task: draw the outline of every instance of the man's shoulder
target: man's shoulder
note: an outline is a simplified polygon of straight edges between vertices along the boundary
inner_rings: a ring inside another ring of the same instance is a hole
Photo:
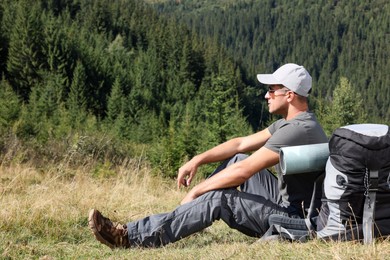
[[[321,126],[317,120],[314,114],[310,112],[305,112],[300,114],[294,118],[290,120],[281,121],[277,124],[275,124],[274,132],[272,134],[284,140],[288,139],[299,140],[304,144],[307,142],[311,143],[326,142],[327,138]]]

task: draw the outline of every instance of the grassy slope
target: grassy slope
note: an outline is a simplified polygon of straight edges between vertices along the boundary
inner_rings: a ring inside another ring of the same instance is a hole
[[[90,208],[95,207],[114,220],[122,222],[128,220],[136,219],[149,214],[168,211],[176,206],[185,192],[176,190],[174,181],[150,176],[148,168],[140,166],[135,160],[116,170],[117,176],[113,178],[93,178],[88,169],[71,170],[62,168],[38,170],[24,166],[0,167],[0,174],[0,242],[0,259],[127,259],[135,257],[145,259],[224,259],[228,258],[243,259],[253,258],[270,259],[378,259],[390,259],[390,241],[378,242],[372,246],[366,246],[356,243],[329,243],[314,241],[303,244],[283,242],[257,243],[256,239],[247,237],[219,222],[206,230],[163,248],[151,249],[112,250],[96,241],[87,227],[87,213]]]

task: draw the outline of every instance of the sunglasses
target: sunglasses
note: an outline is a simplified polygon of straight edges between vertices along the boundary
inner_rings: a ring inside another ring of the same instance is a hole
[[[269,88],[267,92],[268,93],[271,95],[275,95],[275,92],[280,91],[284,91],[284,94],[288,92],[289,91],[291,90],[285,88],[283,89],[273,89]]]

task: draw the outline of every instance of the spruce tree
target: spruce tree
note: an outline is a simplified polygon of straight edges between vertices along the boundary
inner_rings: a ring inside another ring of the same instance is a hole
[[[205,127],[208,144],[202,144],[209,147],[223,142],[235,136],[244,135],[249,134],[250,128],[245,120],[242,116],[242,109],[239,108],[239,104],[238,95],[234,85],[233,84],[233,77],[229,77],[224,75],[213,75],[210,82],[211,86],[202,86],[208,89],[205,98],[202,102],[204,107],[206,127]],[[202,91],[206,91],[206,89],[202,89]]]
[[[112,87],[107,103],[107,119],[109,124],[113,124],[121,113],[123,112],[123,94],[121,84],[119,78],[116,78]]]
[[[320,105],[321,111],[320,109],[318,116],[328,136],[337,128],[350,124],[363,123],[367,122],[367,115],[363,108],[363,100],[362,96],[350,83],[347,78],[341,77],[339,83],[333,92],[332,100],[328,106]]]
[[[0,134],[2,134],[10,130],[10,129],[17,120],[20,114],[21,108],[21,101],[10,85],[6,80],[2,79],[0,82]]]
[[[75,68],[73,73],[73,77],[69,93],[67,100],[67,107],[69,112],[70,122],[73,126],[79,126],[86,120],[87,112],[87,101],[86,94],[87,96],[86,87],[87,81],[86,74],[84,66],[81,61],[78,61]]]
[[[64,30],[64,22],[61,17],[57,18],[52,13],[48,12],[42,14],[43,28],[43,44],[42,53],[45,59],[45,69],[51,72],[62,76],[62,83],[65,87],[69,87],[69,80],[68,76],[67,71],[71,66],[72,60],[68,44]],[[63,91],[67,91],[67,89]]]
[[[39,71],[42,67],[42,53],[41,49],[42,43],[42,25],[39,18],[41,11],[39,7],[35,2],[31,3],[26,0],[21,0],[16,7],[16,15],[10,36],[9,49],[7,64],[7,69],[10,82],[19,95],[25,100],[27,100],[32,86],[40,80]]]

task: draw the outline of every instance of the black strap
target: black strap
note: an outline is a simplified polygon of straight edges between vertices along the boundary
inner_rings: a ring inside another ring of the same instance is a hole
[[[325,174],[325,172],[318,177],[314,183],[313,191],[309,209],[307,215],[305,219],[305,223],[312,237],[314,237],[316,228],[314,224],[313,226],[312,220],[316,209],[315,207],[316,205],[315,201],[318,194],[317,186],[319,183],[321,187],[324,180]]]
[[[270,225],[269,229],[265,233],[258,241],[266,241],[271,238],[276,237],[280,239],[286,239],[292,241],[306,242],[308,240],[315,237],[315,231],[316,229],[312,222],[313,217],[316,212],[316,198],[318,195],[318,184],[321,188],[324,178],[325,174],[323,172],[316,180],[314,184],[313,191],[310,204],[307,215],[305,219],[298,218],[294,218],[277,214],[270,215],[268,220]]]
[[[295,229],[290,229],[286,228],[279,224],[274,224],[270,226],[270,227],[264,235],[258,240],[259,242],[266,241],[276,236],[279,239],[283,239],[293,241],[305,242],[309,240],[310,236],[307,230]]]

